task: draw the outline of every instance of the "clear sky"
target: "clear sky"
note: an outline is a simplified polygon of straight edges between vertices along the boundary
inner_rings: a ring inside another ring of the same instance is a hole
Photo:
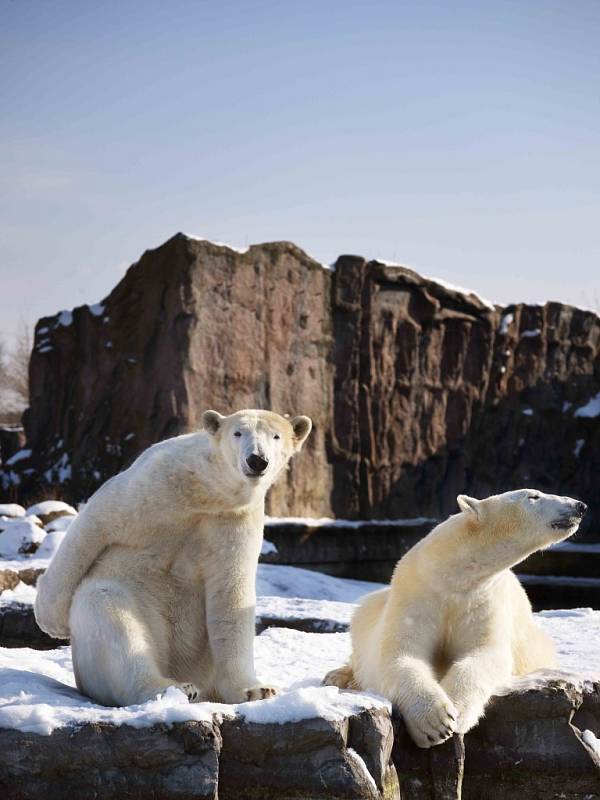
[[[20,316],[27,320],[104,297],[145,248],[154,247],[179,230],[236,245],[288,238],[327,264],[342,252],[391,259],[476,290],[495,302],[559,300],[600,308],[600,2],[596,0],[494,2],[286,1],[243,2],[0,0],[0,333],[11,335]]]

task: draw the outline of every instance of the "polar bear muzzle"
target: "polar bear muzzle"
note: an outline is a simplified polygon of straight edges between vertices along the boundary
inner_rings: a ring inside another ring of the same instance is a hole
[[[267,468],[269,461],[259,454],[251,453],[246,459],[246,463],[252,472],[253,473],[252,477],[258,477],[264,473]]]
[[[576,501],[573,506],[571,506],[559,517],[551,523],[551,527],[556,530],[567,530],[576,525],[578,525],[585,514],[587,510],[587,505],[580,501]]]

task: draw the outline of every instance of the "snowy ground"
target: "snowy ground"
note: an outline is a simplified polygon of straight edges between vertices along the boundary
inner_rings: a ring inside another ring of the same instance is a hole
[[[102,721],[141,727],[156,723],[206,719],[212,712],[227,715],[237,713],[254,722],[284,722],[319,716],[335,720],[361,708],[388,704],[375,694],[339,692],[335,687],[320,687],[321,679],[329,670],[342,664],[349,655],[350,638],[348,633],[320,634],[308,633],[282,628],[270,628],[257,637],[255,647],[257,671],[262,681],[279,686],[283,692],[273,699],[232,706],[210,703],[190,704],[179,690],[171,690],[163,697],[142,705],[118,709],[105,708],[91,702],[75,690],[69,646],[46,652],[29,649],[0,649],[0,726],[47,735],[57,727]],[[581,680],[600,678],[600,612],[587,609],[565,611],[546,611],[537,615],[539,623],[556,640],[561,672],[565,675],[576,675]],[[532,687],[540,676],[534,675],[518,683]]]
[[[112,710],[95,704],[75,691],[69,647],[48,651],[0,648],[0,726],[48,735],[54,728],[92,721],[103,721],[140,727],[156,723],[208,718],[213,713],[228,715],[236,713],[256,722],[291,721],[315,716],[338,718],[358,709],[387,703],[373,694],[341,693],[334,687],[321,687],[321,680],[329,670],[342,664],[349,655],[350,639],[348,633],[307,633],[286,628],[268,628],[257,638],[255,647],[257,671],[262,681],[279,686],[282,693],[273,699],[233,706],[217,704],[189,704],[182,693],[173,688],[162,697],[140,706]],[[257,578],[257,615],[286,620],[317,619],[347,626],[358,599],[381,585],[362,581],[337,578],[320,573],[287,566],[260,564]],[[565,611],[545,611],[536,615],[539,623],[556,641],[560,670],[581,680],[600,679],[600,611],[576,609]],[[49,547],[46,558],[14,552],[0,562],[0,569],[46,568],[54,547]],[[33,603],[36,589],[21,583],[14,589],[0,594],[0,604]],[[16,532],[28,532],[18,525],[25,519],[22,515],[3,528],[10,533],[11,547],[18,538]],[[47,537],[61,536],[65,522],[57,520],[46,525]],[[525,685],[535,685],[536,676],[525,680]]]

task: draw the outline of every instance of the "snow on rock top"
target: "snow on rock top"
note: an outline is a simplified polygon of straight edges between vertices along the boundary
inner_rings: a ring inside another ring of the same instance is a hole
[[[480,295],[476,292],[467,288],[455,285],[443,279],[433,277],[423,276],[425,279],[437,284],[445,289],[465,295],[474,297],[483,305],[490,310],[495,310],[494,304]]]
[[[578,408],[574,413],[574,417],[583,418],[594,418],[600,416],[600,391],[584,405]]]
[[[287,598],[298,598],[355,603],[366,594],[377,589],[382,588],[382,584],[368,582],[359,580],[338,578],[322,573],[295,567],[271,564],[258,564],[256,588],[258,595],[263,595]]]
[[[27,649],[0,649],[0,727],[16,729],[47,735],[57,728],[95,722],[144,727],[159,723],[207,719],[214,713],[224,716],[240,715],[251,723],[281,723],[319,716],[328,719],[340,719],[363,708],[390,707],[388,702],[371,693],[339,692],[337,688],[320,686],[321,680],[328,671],[344,663],[350,653],[351,642],[349,633],[325,634],[308,633],[282,628],[269,628],[254,641],[257,671],[263,682],[280,687],[282,693],[272,699],[237,705],[206,703],[189,704],[180,690],[170,689],[163,696],[144,704],[122,708],[106,708],[93,703],[75,690],[70,648],[42,651]],[[600,676],[600,612],[589,609],[575,609],[566,611],[547,611],[536,615],[538,622],[556,641],[560,671],[543,671],[516,680],[504,690],[535,688],[549,677],[583,681]]]
[[[194,241],[205,242],[216,246],[223,247],[240,254],[244,254],[248,252],[249,248],[248,246],[241,248],[225,243],[212,240],[206,238],[188,234],[183,234],[186,238]]]
[[[301,525],[309,527],[340,527],[357,529],[366,526],[378,526],[385,527],[389,526],[406,527],[437,523],[437,520],[430,518],[424,517],[389,519],[355,520],[349,520],[324,517],[320,518],[300,517],[273,517],[265,516],[265,526],[274,525]]]
[[[350,641],[347,634],[313,634],[284,629],[269,629],[256,639],[255,650],[257,671],[263,680],[282,689],[282,694],[270,700],[234,705],[211,703],[189,703],[183,693],[172,687],[164,695],[144,704],[120,708],[109,708],[97,705],[76,691],[69,647],[48,651],[12,648],[0,649],[0,727],[47,735],[57,728],[99,722],[140,727],[191,720],[210,720],[213,713],[224,717],[237,715],[258,723],[295,721],[318,716],[328,719],[340,719],[363,708],[390,707],[388,702],[370,694],[342,693],[335,687],[322,687],[320,683],[326,672],[340,664],[349,654]]]
[[[92,315],[98,317],[102,316],[105,310],[105,306],[101,303],[97,303],[95,304],[88,304],[88,308]]]
[[[12,518],[23,517],[25,516],[26,512],[25,508],[18,504],[14,503],[7,503],[5,504],[0,504],[0,517],[8,517]]]
[[[5,462],[5,466],[11,466],[22,460],[29,459],[32,453],[31,449],[21,449],[15,453]]]
[[[18,519],[8,520],[1,523],[2,532],[0,534],[0,555],[7,557],[14,557],[21,553],[29,551],[33,549],[43,541],[46,534],[45,530],[26,517]]]
[[[62,310],[58,315],[57,324],[62,326],[67,327],[71,325],[73,321],[73,315],[72,311],[68,310]]]
[[[33,514],[42,516],[58,512],[63,512],[72,515],[77,515],[77,511],[70,505],[62,501],[54,500],[46,500],[31,506],[27,510],[27,515]]]

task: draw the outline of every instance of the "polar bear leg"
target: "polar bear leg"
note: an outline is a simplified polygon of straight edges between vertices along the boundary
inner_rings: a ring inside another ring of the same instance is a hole
[[[425,661],[405,653],[382,663],[380,687],[385,695],[399,708],[412,739],[419,747],[428,748],[443,742],[455,733],[458,713],[452,701],[434,677],[431,666]]]
[[[162,638],[160,627],[164,624],[152,610],[144,609],[143,615],[127,586],[116,580],[103,580],[91,578],[83,582],[75,593],[71,607],[70,622],[73,664],[77,686],[82,692],[103,705],[116,706],[138,704],[153,698],[177,682],[162,674],[158,661],[158,641]],[[190,698],[192,692],[181,686]],[[169,640],[164,633],[165,646]]]

